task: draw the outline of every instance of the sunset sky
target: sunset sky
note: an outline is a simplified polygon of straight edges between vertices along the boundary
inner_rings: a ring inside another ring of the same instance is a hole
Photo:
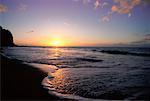
[[[150,45],[150,4],[149,0],[1,0],[0,5],[0,25],[4,28],[9,29],[13,34],[15,43],[19,45],[26,45],[49,46],[53,45],[68,46],[90,46],[113,45]]]

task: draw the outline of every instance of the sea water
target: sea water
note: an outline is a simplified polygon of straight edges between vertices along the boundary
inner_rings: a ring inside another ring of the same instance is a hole
[[[51,65],[56,66],[55,70],[52,72],[47,69],[48,75],[47,77],[43,79],[43,83],[44,88],[49,89],[49,93],[52,93],[57,95],[66,96],[70,96],[68,97],[74,96],[74,98],[83,99],[81,98],[98,99],[150,99],[149,94],[150,96],[150,48],[125,47],[73,47],[67,48],[69,47],[60,48],[56,47],[52,48],[48,47],[7,47],[9,48],[4,48],[3,53],[7,56],[11,58],[20,60],[27,63],[34,64],[41,64],[49,66]],[[41,68],[45,68],[45,66],[41,66]]]

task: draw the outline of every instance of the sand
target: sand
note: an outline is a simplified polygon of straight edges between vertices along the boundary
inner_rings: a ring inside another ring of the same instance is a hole
[[[47,74],[40,70],[32,67],[32,66],[23,63],[23,62],[16,60],[9,59],[1,55],[1,99],[4,100],[57,100],[61,99],[53,95],[48,94],[48,91],[42,87],[41,83],[43,79],[47,76]]]

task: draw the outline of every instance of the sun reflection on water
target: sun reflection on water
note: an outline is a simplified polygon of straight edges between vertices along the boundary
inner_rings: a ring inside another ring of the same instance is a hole
[[[43,80],[43,84],[45,87],[46,88],[50,90],[54,90],[60,93],[67,93],[67,94],[72,92],[68,92],[70,88],[69,85],[73,84],[72,83],[72,82],[69,78],[70,73],[68,72],[70,71],[65,71],[62,69],[61,69],[57,70],[57,71],[53,73],[49,73],[49,76]]]
[[[54,57],[56,57],[56,58],[60,56],[60,52],[59,48],[55,48],[54,51]]]
[[[56,47],[54,48],[53,48],[49,50],[50,54],[49,53],[50,56],[48,57],[52,58],[57,59],[61,56],[62,52],[61,53],[62,50],[60,48]]]
[[[54,88],[59,89],[59,93],[60,91],[67,83],[66,84],[66,79],[65,79],[68,75],[66,73],[62,73],[64,72],[60,69],[58,70],[54,73],[52,73],[52,76],[56,77],[52,80],[51,81],[52,84],[56,84],[54,86]],[[64,91],[63,90],[63,92],[64,92]]]

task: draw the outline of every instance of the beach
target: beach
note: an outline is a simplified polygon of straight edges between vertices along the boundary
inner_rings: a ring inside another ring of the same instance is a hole
[[[0,5],[0,37],[0,57],[1,79],[1,99],[4,100],[46,100],[51,101],[56,100],[60,101],[60,100],[90,101],[125,100],[146,100],[150,101],[150,19],[150,0],[1,0]]]
[[[9,59],[1,55],[1,94],[2,92],[1,99],[4,100],[51,100],[58,100],[59,98],[53,95],[48,94],[48,91],[42,87],[41,83],[43,79],[47,76],[47,73],[45,73],[42,71],[38,69],[34,68],[33,67],[23,63],[22,62],[17,60]]]
[[[150,86],[150,67],[149,48],[126,48],[128,47],[120,48],[105,47],[107,48],[100,47],[82,48],[83,47],[73,48],[61,48],[39,47],[7,47],[2,50],[1,62],[2,78],[2,99],[7,100],[69,100],[116,100],[149,100]]]

